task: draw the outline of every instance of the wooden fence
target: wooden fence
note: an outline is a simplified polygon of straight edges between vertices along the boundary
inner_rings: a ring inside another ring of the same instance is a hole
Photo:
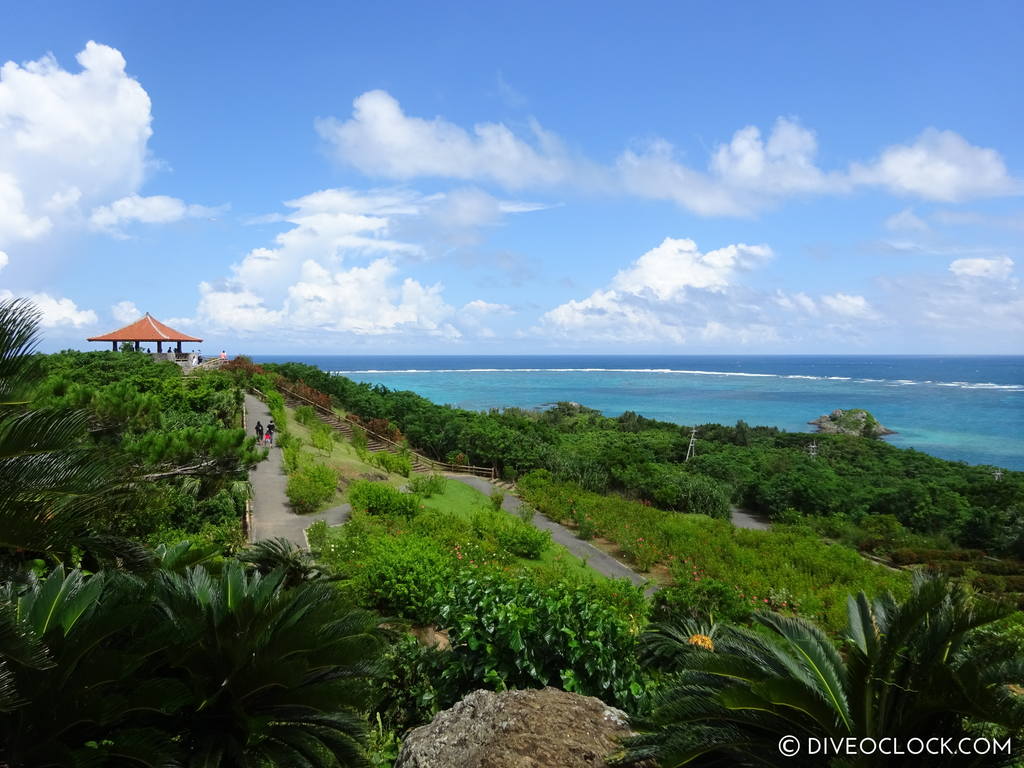
[[[310,406],[317,412],[325,415],[333,419],[343,419],[351,427],[359,428],[365,432],[369,441],[374,441],[383,445],[385,450],[395,453],[407,453],[412,457],[413,461],[432,471],[474,475],[493,480],[498,476],[494,467],[482,467],[470,465],[457,464],[435,460],[408,448],[366,428],[349,414],[342,416],[327,408],[287,388],[279,383],[276,388],[285,396],[302,402]]]

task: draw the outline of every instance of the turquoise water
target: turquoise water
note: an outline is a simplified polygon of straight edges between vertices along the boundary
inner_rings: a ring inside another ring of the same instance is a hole
[[[807,421],[836,408],[866,408],[897,434],[886,438],[890,443],[954,460],[1024,470],[1024,357],[960,357],[590,356],[311,356],[302,357],[254,356],[257,361],[277,362],[289,359],[308,363],[358,380],[416,392],[434,401],[476,410],[512,406],[537,409],[559,400],[573,400],[613,416],[630,409],[649,417],[684,424],[717,422],[730,425],[741,419],[753,425],[770,425],[793,431],[810,431]]]

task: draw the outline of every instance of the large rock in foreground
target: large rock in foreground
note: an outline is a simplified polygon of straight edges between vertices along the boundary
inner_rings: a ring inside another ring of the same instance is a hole
[[[876,438],[896,433],[879,423],[871,413],[863,409],[836,409],[831,414],[823,415],[807,423],[818,426],[819,432],[833,434],[845,434]]]
[[[394,768],[604,768],[606,755],[620,749],[618,740],[630,734],[625,713],[606,705],[596,698],[573,694],[552,688],[539,690],[517,690],[498,693],[479,690],[468,695],[450,709],[438,713],[430,724],[412,730],[405,739]]]

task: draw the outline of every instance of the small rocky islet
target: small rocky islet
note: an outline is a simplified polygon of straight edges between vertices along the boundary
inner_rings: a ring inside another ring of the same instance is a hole
[[[821,416],[807,423],[817,426],[819,432],[829,434],[843,434],[874,438],[878,438],[897,433],[882,425],[871,413],[864,409],[835,409],[830,413]]]

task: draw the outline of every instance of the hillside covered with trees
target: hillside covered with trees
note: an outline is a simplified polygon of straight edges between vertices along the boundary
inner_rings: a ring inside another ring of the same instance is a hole
[[[697,457],[684,463],[688,430],[631,414],[613,420],[581,407],[563,405],[543,413],[462,411],[293,365],[261,368],[240,360],[219,370],[191,372],[130,352],[35,354],[39,314],[17,299],[0,303],[0,762],[15,768],[54,766],[391,766],[406,733],[475,690],[552,687],[593,696],[627,711],[635,734],[612,756],[625,765],[794,765],[775,749],[781,735],[796,732],[818,737],[1014,737],[1013,749],[975,762],[1007,765],[1020,756],[1024,723],[1024,625],[1014,603],[979,594],[981,573],[991,594],[1010,593],[1012,574],[982,571],[995,563],[1012,568],[1022,479],[1014,472],[990,487],[984,472],[856,437],[819,437],[820,457],[807,457],[800,436],[745,426],[701,426]],[[265,396],[280,430],[275,448],[291,478],[316,478],[327,491],[314,498],[289,481],[293,515],[342,501],[352,506],[344,525],[308,527],[309,552],[282,540],[246,542],[247,477],[266,454],[240,426],[244,390]],[[314,409],[288,409],[280,390],[312,386],[319,401],[369,428],[444,460],[496,466],[528,504],[516,514],[450,476],[412,473],[408,454],[371,455],[358,429],[349,441],[317,422]],[[660,589],[652,597],[636,586],[602,577],[532,525],[537,513],[565,523],[576,535],[612,548]],[[727,519],[732,503],[767,512],[777,522],[770,531],[738,531]],[[917,565],[928,544],[932,562],[961,563],[943,578]],[[967,531],[987,518],[991,531],[974,542]]]

